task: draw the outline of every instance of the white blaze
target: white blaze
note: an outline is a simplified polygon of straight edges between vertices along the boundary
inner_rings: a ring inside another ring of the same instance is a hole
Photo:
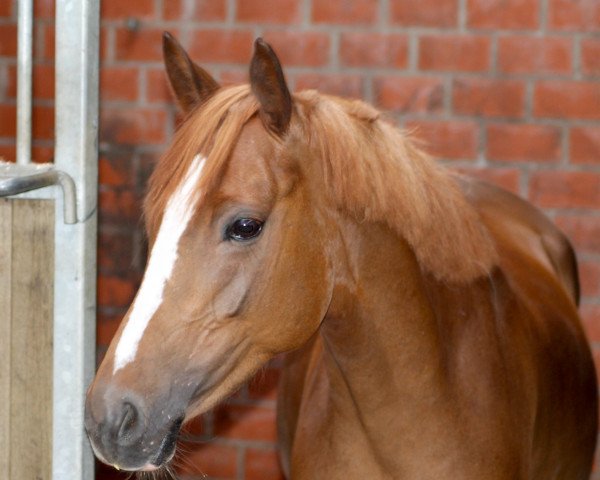
[[[198,154],[193,160],[181,184],[173,193],[167,204],[159,230],[151,252],[142,283],[134,301],[128,321],[124,328],[115,353],[113,374],[134,359],[139,343],[150,320],[162,303],[164,287],[171,275],[178,256],[178,246],[180,238],[184,232],[194,212],[198,196],[195,191],[205,159]]]

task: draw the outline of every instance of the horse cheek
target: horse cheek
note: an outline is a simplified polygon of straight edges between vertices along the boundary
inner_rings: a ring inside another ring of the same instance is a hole
[[[285,267],[275,269],[268,280],[272,287],[269,292],[269,298],[263,302],[258,316],[266,322],[261,324],[258,343],[274,354],[288,351],[298,348],[308,341],[318,328],[326,312],[329,303],[331,286],[330,274],[325,253],[318,247],[316,242],[304,241],[283,250],[280,260],[285,260]]]

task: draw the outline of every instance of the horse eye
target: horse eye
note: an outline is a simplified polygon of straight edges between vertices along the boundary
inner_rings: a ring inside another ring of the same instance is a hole
[[[226,238],[238,241],[245,241],[257,237],[260,233],[263,226],[263,222],[252,218],[242,218],[234,221],[226,230]]]

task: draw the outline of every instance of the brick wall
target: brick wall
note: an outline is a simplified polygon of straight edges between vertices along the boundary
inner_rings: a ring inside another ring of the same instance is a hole
[[[98,300],[98,347],[101,356],[138,285],[146,256],[140,219],[140,202],[149,173],[172,134],[178,119],[166,86],[161,61],[161,32],[167,29],[179,37],[193,57],[223,82],[244,81],[254,38],[262,34],[281,56],[290,85],[295,89],[310,88],[368,100],[385,109],[402,124],[416,130],[431,152],[458,168],[497,183],[524,196],[543,209],[567,232],[577,248],[583,284],[582,316],[600,361],[600,16],[599,0],[125,0],[102,0],[101,39],[100,234]],[[277,370],[275,363],[219,409],[192,425],[182,462],[185,478],[254,479],[281,479],[276,462],[274,416]],[[53,0],[36,0],[34,110],[34,156],[41,161],[51,159],[53,131]],[[0,0],[0,155],[14,159],[16,37],[14,0]],[[124,478],[103,469],[99,479]]]

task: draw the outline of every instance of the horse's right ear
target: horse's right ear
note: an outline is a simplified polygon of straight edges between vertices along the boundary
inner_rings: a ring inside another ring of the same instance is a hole
[[[205,70],[193,63],[183,48],[175,38],[169,32],[163,32],[163,57],[167,73],[171,87],[182,110],[187,113],[196,106],[202,103],[206,100],[219,88],[219,84]]]

